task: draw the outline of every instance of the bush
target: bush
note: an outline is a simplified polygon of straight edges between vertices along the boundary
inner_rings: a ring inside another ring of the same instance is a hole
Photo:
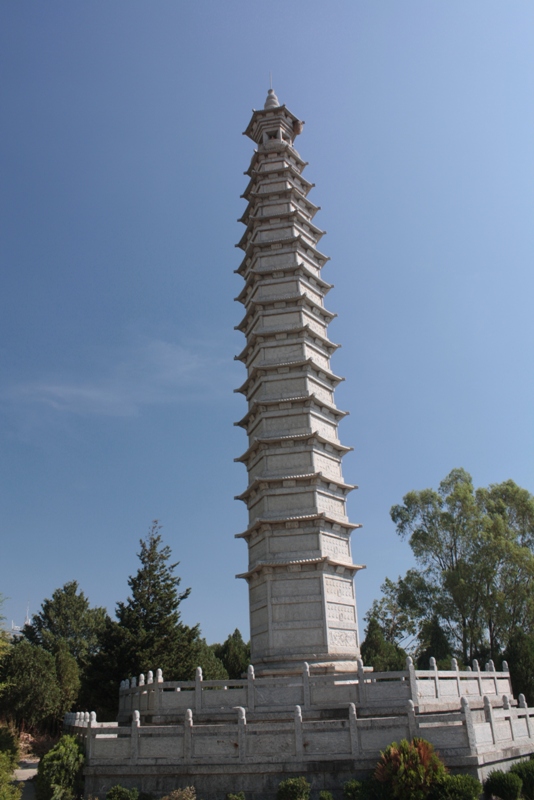
[[[375,770],[374,779],[389,789],[392,797],[398,800],[424,800],[427,796],[431,787],[446,776],[446,769],[443,763],[436,754],[432,745],[428,742],[415,736],[412,741],[402,740],[398,745],[395,741],[384,750]]]
[[[302,776],[284,780],[279,785],[277,793],[277,800],[308,800],[310,793],[311,787],[307,780]]]
[[[82,772],[85,760],[82,747],[75,737],[64,734],[58,742],[39,762],[36,784],[36,800],[75,800],[83,795],[83,777]]]
[[[4,753],[8,755],[10,760],[12,771],[16,767],[19,760],[19,746],[18,739],[15,733],[8,726],[0,726],[0,753]]]
[[[490,797],[493,795],[503,800],[518,800],[521,794],[522,786],[522,781],[518,774],[510,772],[504,772],[500,770],[496,770],[490,773],[484,784],[484,793]]]
[[[238,793],[227,793],[226,798],[226,800],[245,800],[245,794],[244,792],[240,792]]]
[[[362,783],[357,780],[353,779],[346,782],[343,786],[343,797],[347,800],[359,800]]]
[[[106,795],[106,800],[138,800],[139,796],[139,791],[135,788],[129,789],[119,784],[116,784],[110,788]]]
[[[333,797],[331,792],[327,790],[321,790],[319,794],[319,800],[333,800]]]
[[[469,775],[462,774],[447,776],[441,781],[432,787],[427,797],[427,800],[478,800],[482,791],[482,785],[477,779]]]
[[[194,787],[190,786],[182,789],[177,789],[173,790],[161,800],[196,800],[196,792]]]
[[[529,761],[525,761],[515,764],[511,767],[510,772],[519,776],[522,781],[522,794],[526,800],[534,800],[534,761],[530,760]]]
[[[22,790],[20,786],[15,785],[12,781],[12,777],[13,769],[11,755],[7,752],[0,752],[0,800],[20,800]]]

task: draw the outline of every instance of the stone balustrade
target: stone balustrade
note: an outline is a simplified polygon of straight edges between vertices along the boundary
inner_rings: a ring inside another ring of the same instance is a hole
[[[249,712],[274,711],[286,711],[298,705],[307,711],[346,707],[350,703],[354,703],[361,715],[388,713],[405,707],[409,699],[419,711],[460,710],[462,697],[468,697],[471,707],[482,708],[486,696],[499,706],[503,695],[513,698],[507,662],[498,673],[490,662],[483,671],[475,660],[472,669],[460,670],[454,658],[451,670],[438,670],[432,658],[430,670],[415,670],[412,659],[408,657],[405,671],[377,673],[365,670],[362,661],[358,661],[358,672],[326,674],[310,674],[309,666],[305,663],[301,674],[296,674],[282,684],[276,677],[255,677],[254,668],[250,665],[246,677],[238,680],[204,681],[199,667],[194,681],[164,682],[161,670],[157,670],[155,681],[152,672],[121,682],[119,697],[119,722],[129,722],[134,711],[139,711],[143,722],[161,723],[181,720],[186,709],[190,708],[198,715],[233,713],[233,709],[239,705]]]

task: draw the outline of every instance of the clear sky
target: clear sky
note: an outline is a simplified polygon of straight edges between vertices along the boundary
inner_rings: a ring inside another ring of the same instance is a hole
[[[342,344],[331,365],[346,380],[336,392],[337,405],[351,413],[340,425],[340,440],[356,449],[344,459],[344,479],[361,487],[349,497],[349,514],[364,527],[353,535],[353,559],[368,566],[356,579],[360,617],[366,612],[386,575],[394,579],[412,564],[409,546],[398,539],[388,511],[408,490],[434,486],[454,467],[465,467],[480,486],[510,478],[534,492],[534,276],[534,5],[531,0],[293,0],[172,0],[4,1],[0,3],[0,73],[2,124],[0,347],[0,585],[8,624],[23,622],[28,601],[32,613],[58,587],[75,578],[94,604],[113,608],[127,596],[127,577],[137,570],[138,541],[157,517],[192,596],[181,606],[186,623],[199,623],[209,642],[220,641],[238,626],[248,637],[247,585],[233,576],[246,569],[246,545],[233,535],[246,527],[245,506],[232,498],[245,488],[246,470],[232,459],[246,450],[246,434],[232,424],[245,413],[245,399],[232,391],[244,381],[244,367],[233,359],[244,340],[233,328],[240,320],[237,240],[252,143],[242,135],[254,107],[263,107],[271,70],[277,97],[307,124],[296,146],[309,163],[305,176],[317,185],[309,197],[322,208],[315,221],[328,232],[320,248],[332,257],[323,276],[335,285],[326,305],[339,316],[330,327],[330,339]]]

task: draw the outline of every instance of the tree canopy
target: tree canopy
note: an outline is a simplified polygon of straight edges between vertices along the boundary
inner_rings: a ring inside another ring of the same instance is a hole
[[[534,576],[534,496],[510,480],[474,490],[471,476],[463,469],[454,469],[440,484],[438,490],[411,491],[390,512],[400,537],[409,541],[417,566],[395,582],[387,580],[383,587],[384,596],[374,603],[369,615],[377,619],[387,640],[398,643],[416,634],[420,653],[429,646],[429,633],[438,638],[444,651],[447,645],[466,665],[475,657],[497,659],[506,648],[512,631],[518,627],[527,632],[534,632],[534,597],[531,589]]]

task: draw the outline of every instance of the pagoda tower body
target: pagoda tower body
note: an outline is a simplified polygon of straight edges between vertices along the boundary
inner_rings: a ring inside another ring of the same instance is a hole
[[[248,487],[238,498],[247,504],[249,519],[247,530],[237,535],[248,543],[249,565],[244,577],[249,584],[251,660],[258,672],[290,672],[307,661],[312,669],[347,669],[347,662],[355,662],[360,653],[353,577],[360,567],[353,564],[349,538],[354,526],[346,516],[346,496],[354,487],[342,480],[341,459],[350,448],[339,443],[338,424],[345,413],[336,408],[333,391],[342,379],[331,371],[329,359],[338,346],[329,341],[327,327],[334,315],[324,307],[324,297],[332,287],[321,278],[321,269],[328,259],[316,247],[324,232],[312,222],[318,208],[306,197],[313,185],[301,175],[306,165],[292,144],[304,124],[279,102],[271,88],[263,109],[254,112],[245,134],[258,145],[246,174],[251,178],[243,196],[249,202],[241,220],[247,228],[238,245],[246,254],[237,272],[246,282],[237,300],[245,306],[245,316],[237,327],[246,337],[246,346],[237,358],[247,366],[247,379],[237,391],[247,396],[248,412],[238,424],[248,431],[249,447],[237,460],[247,465]]]

